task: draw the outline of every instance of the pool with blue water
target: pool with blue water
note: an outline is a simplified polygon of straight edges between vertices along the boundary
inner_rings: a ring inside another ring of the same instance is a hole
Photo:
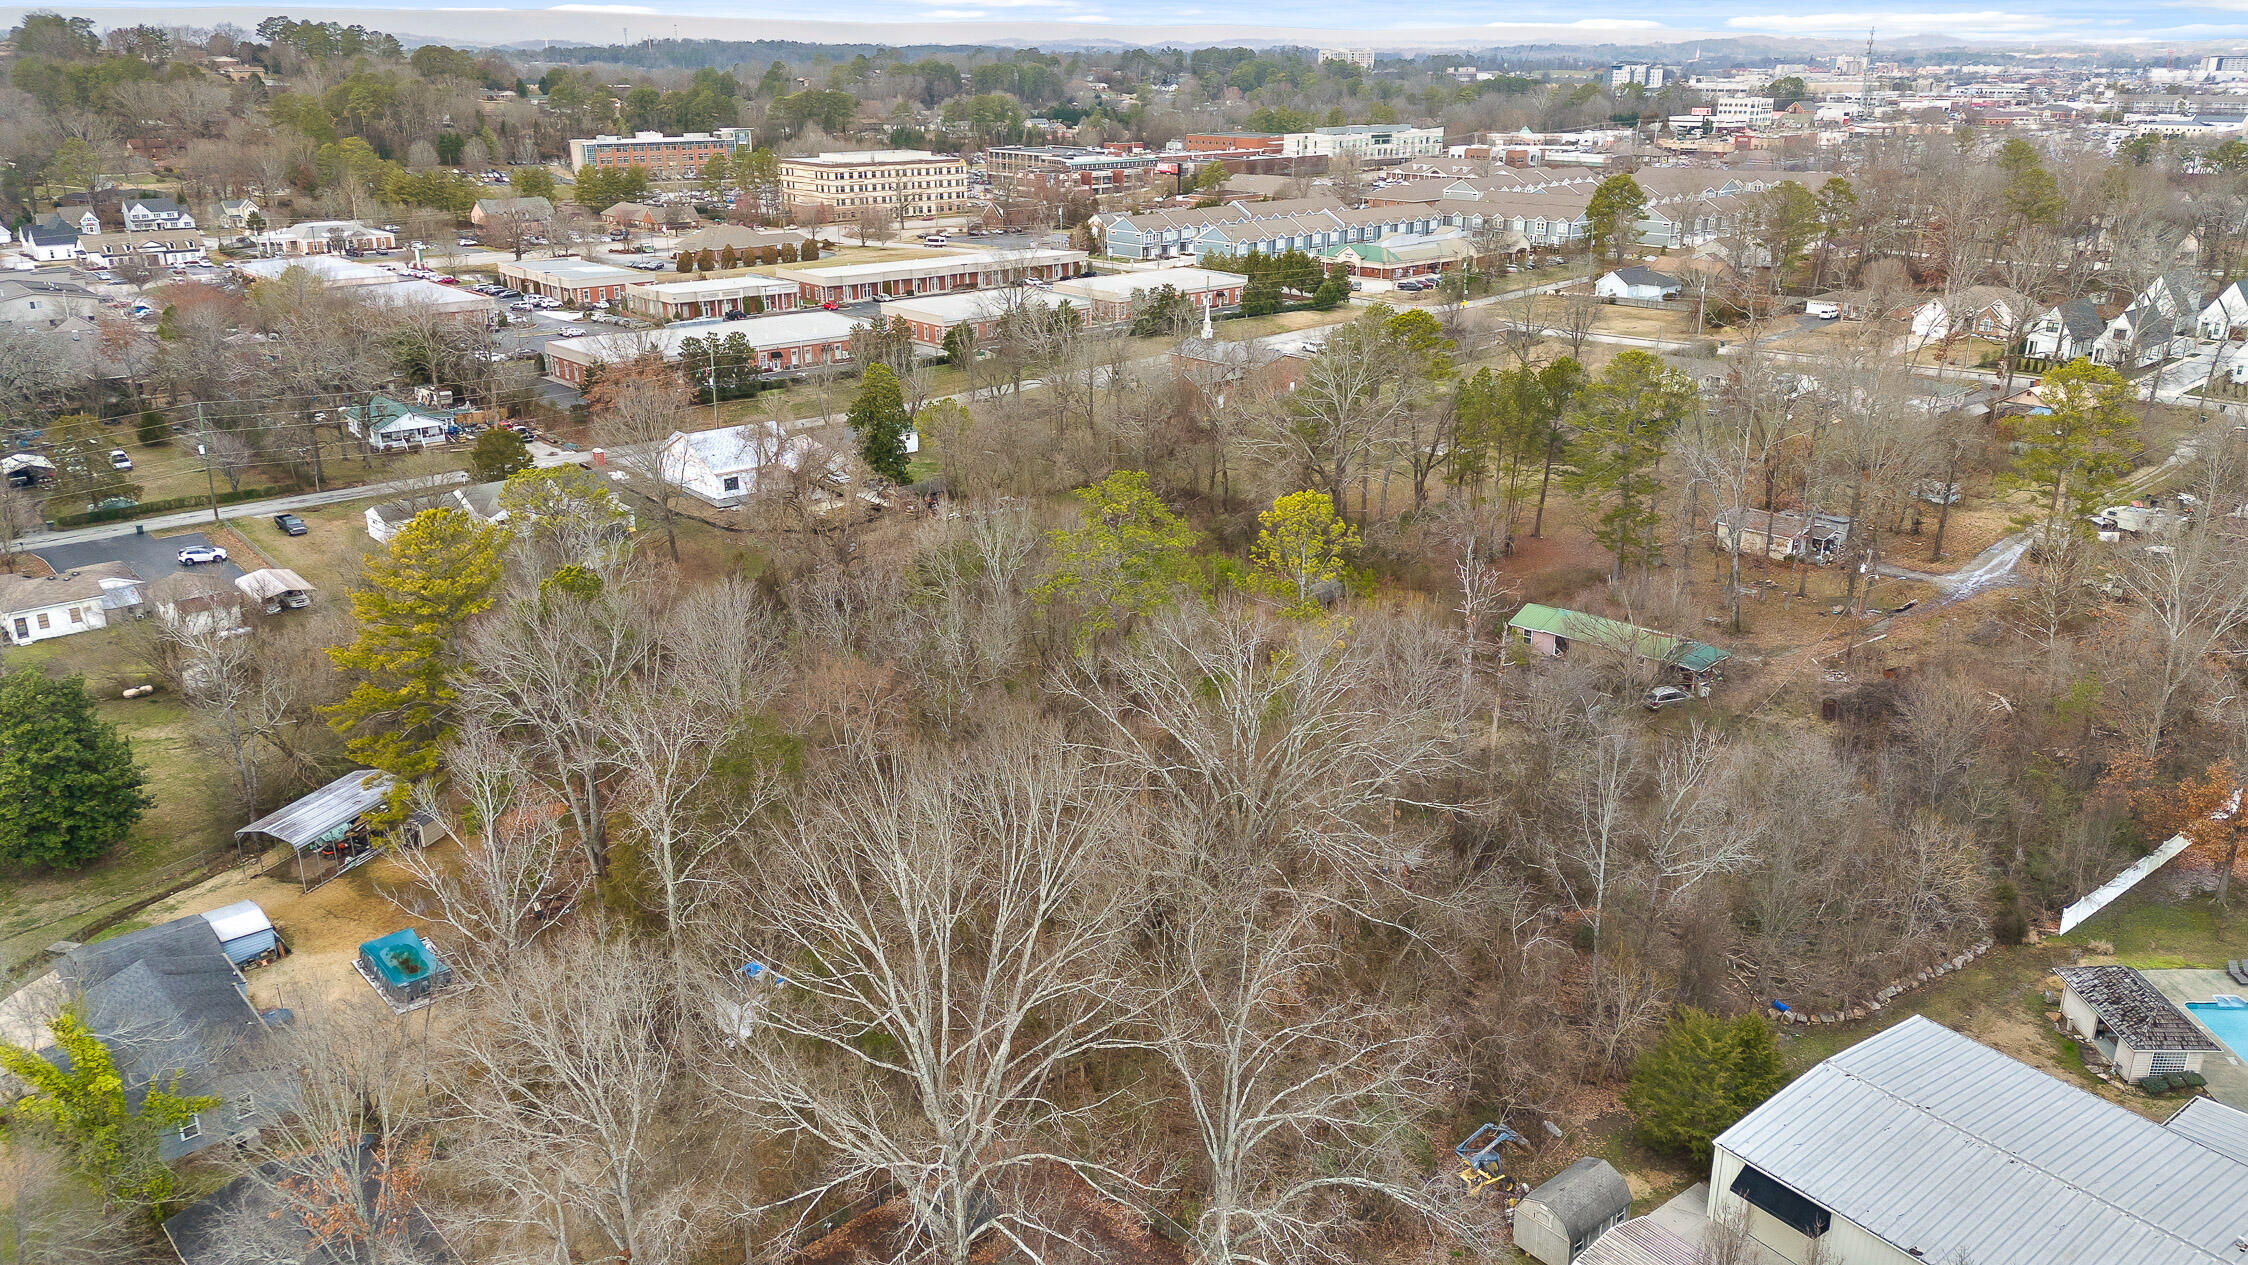
[[[2248,1060],[2248,1003],[2230,1002],[2196,1002],[2187,1004],[2195,1019],[2205,1026],[2238,1057]]]

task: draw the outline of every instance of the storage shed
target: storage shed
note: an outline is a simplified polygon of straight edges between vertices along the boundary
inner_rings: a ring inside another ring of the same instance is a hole
[[[2158,1074],[2199,1072],[2207,1055],[2219,1048],[2202,1029],[2133,968],[2121,965],[2063,966],[2055,971],[2065,985],[2060,1006],[2065,1026],[2081,1041],[2091,1043],[2125,1080],[2138,1081]]]
[[[1606,1160],[1584,1156],[1529,1192],[1515,1209],[1514,1238],[1517,1248],[1545,1265],[1569,1265],[1603,1233],[1623,1222],[1629,1213],[1631,1197],[1627,1182]]]
[[[278,955],[280,946],[274,926],[260,906],[254,900],[244,900],[203,913],[201,917],[210,924],[229,960],[239,967],[265,963]]]

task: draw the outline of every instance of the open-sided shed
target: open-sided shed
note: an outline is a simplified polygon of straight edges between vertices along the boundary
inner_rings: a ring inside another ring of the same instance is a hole
[[[287,609],[301,609],[309,605],[313,586],[292,570],[284,568],[266,568],[245,574],[234,581],[236,587],[247,596],[260,603],[266,614],[278,614]]]
[[[234,832],[239,846],[262,852],[277,842],[290,851],[267,871],[270,875],[292,865],[303,889],[309,891],[372,857],[385,840],[378,839],[368,819],[385,801],[394,783],[389,775],[360,768],[337,778],[333,782]]]

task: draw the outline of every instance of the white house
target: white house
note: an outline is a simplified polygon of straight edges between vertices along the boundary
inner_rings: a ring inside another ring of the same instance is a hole
[[[348,407],[342,410],[346,428],[351,434],[362,436],[370,447],[378,451],[397,451],[446,442],[463,410],[450,406],[448,390],[440,395],[447,403],[417,401],[411,404],[385,395],[375,395],[365,407]]]
[[[489,525],[506,521],[506,512],[499,507],[498,498],[503,482],[490,482],[469,486],[433,486],[422,493],[369,507],[365,512],[366,528],[370,537],[379,543],[388,543],[406,523],[419,514],[432,509],[458,510],[477,522]]]
[[[2236,280],[2225,286],[2201,311],[2197,322],[2200,337],[2209,340],[2248,341],[2248,282]]]
[[[1606,273],[1594,283],[1594,294],[1600,298],[1651,301],[1665,300],[1679,293],[1683,287],[1676,278],[1642,266],[1631,266]]]
[[[250,228],[252,217],[263,218],[261,208],[251,199],[245,198],[222,200],[218,205],[219,213],[227,227],[246,232]]]
[[[2200,283],[2191,271],[2183,270],[2154,277],[2124,311],[2111,318],[2097,344],[2096,360],[2121,367],[2145,366],[2180,352],[2180,344],[2194,333],[2203,303]]]
[[[1977,1265],[2055,1265],[2061,1261],[2153,1265],[2216,1265],[2239,1260],[2248,1165],[2248,1116],[2220,1104],[2164,1125],[2000,1053],[1921,1016],[1913,1016],[1834,1055],[1790,1083],[1715,1138],[1708,1190],[1709,1222],[1738,1222],[1761,1249],[1798,1265],[1921,1265],[1968,1260]]]
[[[191,230],[197,227],[194,217],[177,202],[167,198],[138,198],[126,200],[123,204],[124,225],[128,231],[142,232]]]
[[[20,645],[105,627],[113,612],[138,613],[142,600],[142,579],[124,562],[92,564],[47,577],[0,575],[0,641]]]
[[[776,423],[768,421],[695,432],[675,432],[665,443],[660,453],[664,481],[710,504],[723,507],[737,505],[760,490],[791,479],[801,472],[832,479],[843,478],[844,468],[841,458],[805,436],[788,434]],[[908,451],[917,449],[917,439],[908,435]]]
[[[38,262],[62,262],[79,257],[83,253],[79,244],[82,233],[77,226],[56,221],[47,221],[27,226],[23,231],[23,254]]]
[[[1971,286],[1954,296],[1929,299],[1913,310],[1908,341],[1915,347],[1970,337],[2000,342],[2010,338],[2018,324],[2027,319],[2030,301],[2015,291],[1997,286]]]
[[[2097,345],[2107,328],[2107,318],[2101,315],[2094,301],[2088,298],[2078,298],[2048,310],[2024,336],[2024,352],[2032,358],[2059,362],[2095,356]]]

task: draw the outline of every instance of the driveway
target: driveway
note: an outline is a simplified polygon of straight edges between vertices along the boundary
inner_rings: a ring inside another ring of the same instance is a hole
[[[211,543],[203,533],[159,537],[128,532],[107,539],[55,545],[32,551],[59,573],[76,567],[112,561],[125,561],[143,580],[154,581],[179,572],[210,574],[229,582],[245,573],[234,561],[183,568],[175,556],[184,547]]]

